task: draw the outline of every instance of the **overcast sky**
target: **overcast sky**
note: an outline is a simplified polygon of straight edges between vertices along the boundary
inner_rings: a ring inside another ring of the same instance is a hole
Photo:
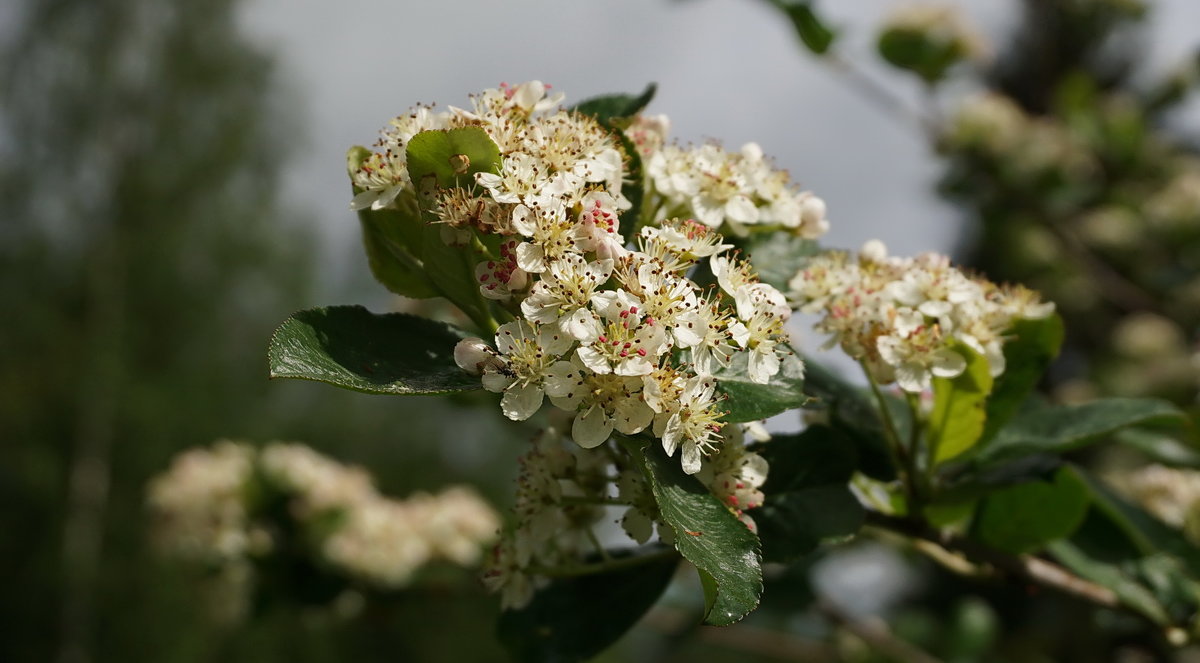
[[[280,57],[280,72],[301,116],[300,151],[285,176],[291,201],[309,210],[323,237],[323,267],[332,293],[345,278],[362,279],[366,269],[357,248],[358,226],[348,208],[349,195],[343,155],[350,144],[371,144],[386,121],[417,102],[463,105],[469,92],[535,78],[551,83],[572,103],[603,92],[638,92],[650,80],[659,83],[659,93],[649,110],[670,115],[675,136],[687,142],[715,138],[732,148],[754,140],[801,184],[827,200],[832,227],[827,244],[855,248],[868,238],[882,238],[896,254],[951,248],[958,228],[957,216],[931,192],[939,169],[916,130],[868,103],[813,58],[801,53],[789,26],[761,0],[611,0],[587,2],[518,0],[401,2],[394,0],[248,0],[242,18],[253,39]],[[869,51],[873,28],[897,1],[855,0],[818,3],[845,35],[844,52],[902,95],[915,99],[916,84],[884,68]],[[1174,61],[1200,40],[1200,1],[1159,2],[1154,27],[1153,60]],[[1000,35],[1011,20],[1012,0],[973,0],[960,3],[983,30]],[[384,301],[364,290],[363,303]]]

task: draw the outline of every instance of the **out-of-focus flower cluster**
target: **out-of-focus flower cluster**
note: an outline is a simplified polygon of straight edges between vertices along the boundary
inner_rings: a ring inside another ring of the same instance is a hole
[[[1004,372],[1003,336],[1018,318],[1042,318],[1053,313],[1054,305],[1040,301],[1036,293],[1019,286],[998,286],[980,278],[974,278],[953,267],[945,256],[929,253],[913,258],[889,257],[882,242],[868,242],[857,257],[845,252],[832,251],[816,258],[790,281],[791,295],[802,311],[823,315],[815,328],[830,335],[828,346],[839,345],[850,356],[862,362],[878,383],[897,382],[903,390],[916,393],[930,388],[932,377],[955,377],[966,368],[963,346],[985,358],[993,375]]]
[[[1114,334],[1079,334],[1077,341],[1091,345],[1086,372],[1064,385],[1060,397],[1068,400],[1102,393],[1194,400],[1200,376],[1193,359],[1197,354],[1195,328],[1200,322],[1200,274],[1195,256],[1200,242],[1200,159],[1156,129],[1137,100],[1121,93],[1099,97],[1052,114],[1034,115],[1022,110],[1013,99],[994,92],[965,100],[942,136],[940,148],[951,157],[951,167],[942,185],[946,193],[977,206],[985,224],[983,268],[1029,284],[1060,303],[1071,327],[1113,330]]]
[[[450,487],[438,495],[416,494],[400,501],[379,494],[365,470],[343,465],[301,444],[274,442],[260,449],[245,443],[222,440],[207,448],[191,449],[177,456],[168,470],[151,481],[147,500],[154,519],[154,538],[166,552],[224,573],[227,567],[239,569],[238,574],[252,577],[254,567],[281,555],[302,555],[306,562],[353,583],[390,589],[405,587],[423,566],[438,559],[469,567],[477,565],[500,529],[500,516],[468,487]]]
[[[1078,182],[1096,174],[1097,163],[1085,144],[1060,123],[1048,118],[1030,116],[1005,95],[986,93],[965,100],[952,118],[944,140],[949,149],[973,152],[984,155],[1004,169],[1003,175],[1019,186],[1028,186],[1047,181]]]

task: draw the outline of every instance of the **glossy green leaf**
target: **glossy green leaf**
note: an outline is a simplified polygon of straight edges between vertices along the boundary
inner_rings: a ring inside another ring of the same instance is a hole
[[[1055,473],[1050,481],[1034,481],[1000,489],[990,494],[981,504],[973,529],[975,538],[994,548],[1013,553],[1035,552],[1049,542],[1068,537],[1084,521],[1090,501],[1090,491],[1087,484],[1073,467],[1063,466]]]
[[[1055,314],[1045,318],[1033,320],[1019,320],[1005,333],[1010,339],[1004,344],[1005,370],[996,380],[987,402],[987,412],[981,445],[993,438],[999,430],[1015,416],[1050,364],[1058,356],[1064,337],[1064,330],[1061,318]]]
[[[761,281],[773,286],[783,292],[789,291],[789,282],[820,250],[816,241],[800,237],[786,230],[763,233],[754,232],[741,243]]]
[[[593,117],[601,124],[607,126],[638,114],[650,103],[656,93],[656,84],[650,83],[640,95],[617,94],[603,95],[585,100],[573,107],[572,110]]]
[[[805,46],[814,54],[823,55],[829,50],[835,40],[836,34],[817,17],[812,8],[812,0],[771,0],[772,4],[785,14],[791,21],[798,37]]]
[[[615,642],[647,612],[666,588],[679,564],[678,558],[665,557],[634,566],[591,575],[555,580],[535,594],[531,603],[523,609],[502,613],[498,626],[499,639],[516,661],[534,663],[544,662],[565,663],[588,660]]]
[[[353,390],[376,394],[437,394],[481,388],[479,378],[465,373],[454,362],[453,351],[457,342],[469,334],[447,324],[403,313],[374,314],[359,306],[337,306],[300,311],[288,318],[273,334],[268,351],[271,378],[293,378],[323,382]]]
[[[763,506],[749,512],[757,525],[762,543],[764,560],[772,562],[792,562],[815,549],[823,540],[848,538],[858,532],[865,518],[865,511],[849,489],[848,483],[857,466],[856,450],[852,441],[835,429],[821,425],[812,425],[802,433],[776,436],[755,450],[769,462],[770,471],[763,489],[766,498]]]
[[[998,432],[988,444],[981,447],[974,461],[976,465],[984,465],[1037,453],[1060,454],[1083,446],[1123,428],[1158,421],[1181,421],[1186,417],[1177,407],[1166,401],[1146,398],[1107,398],[1079,405],[1047,407],[1024,413]]]
[[[934,405],[929,420],[927,439],[931,451],[932,463],[936,466],[965,452],[975,445],[983,433],[986,414],[986,401],[992,389],[993,381],[987,360],[962,344],[958,344],[954,349],[967,360],[966,370],[954,378],[933,378]]]
[[[743,422],[759,420],[803,406],[811,399],[804,393],[804,362],[793,352],[786,350],[782,358],[780,371],[765,384],[756,383],[750,379],[747,368],[749,352],[737,353],[728,368],[718,371],[714,376],[717,380],[717,389],[728,398],[721,406],[728,412],[724,420],[728,422]]]
[[[432,130],[419,132],[406,144],[406,156],[409,175],[417,191],[422,192],[435,188],[470,187],[475,184],[474,175],[478,173],[499,173],[501,166],[500,149],[481,127],[470,126],[444,130]]]
[[[663,521],[673,529],[677,550],[695,566],[700,575],[706,601],[705,625],[725,626],[737,622],[757,607],[762,590],[762,573],[759,541],[753,532],[695,478],[683,473],[678,456],[669,459],[657,443],[650,443],[647,448],[640,447],[642,440],[629,440],[630,451],[640,456]]]

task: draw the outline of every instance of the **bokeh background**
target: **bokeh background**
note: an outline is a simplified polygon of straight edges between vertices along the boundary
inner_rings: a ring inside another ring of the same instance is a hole
[[[825,244],[850,248],[879,237],[898,255],[939,249],[994,266],[1005,258],[973,251],[981,217],[970,201],[938,194],[948,161],[897,109],[878,105],[832,68],[803,52],[789,23],[767,2],[744,0],[565,2],[428,2],[256,0],[11,0],[0,5],[0,296],[7,313],[0,329],[0,619],[0,661],[491,661],[505,658],[491,633],[498,608],[470,579],[399,592],[351,619],[309,609],[281,610],[235,626],[213,623],[197,603],[195,572],[158,556],[149,544],[144,485],[180,451],[221,437],[302,440],[335,458],[370,468],[383,491],[396,495],[466,481],[504,507],[516,469],[513,462],[529,432],[465,401],[368,397],[311,384],[267,382],[264,349],[272,328],[292,311],[317,304],[362,303],[378,311],[398,306],[371,278],[362,256],[344,168],[346,147],[371,143],[380,126],[418,101],[462,105],[471,91],[537,78],[566,93],[568,104],[606,92],[636,92],[653,80],[660,87],[650,110],[671,115],[673,135],[686,142],[718,138],[730,148],[755,140],[802,184],[827,200],[832,227]],[[748,624],[721,632],[689,628],[694,591],[679,587],[662,610],[628,636],[611,660],[839,660],[827,626],[807,608],[812,579],[860,614],[885,614],[916,640],[940,632],[998,634],[1021,598],[1002,591],[983,600],[879,545],[865,545],[779,574],[780,592]],[[1200,40],[1200,3],[1160,0],[1107,44],[1129,63],[1120,81],[1153,81],[1193,55]],[[919,80],[900,76],[873,54],[875,27],[897,1],[820,2],[820,8],[842,35],[840,53],[907,107],[929,103]],[[1021,27],[1020,1],[974,0],[957,3],[1002,54]],[[1200,107],[1193,96],[1155,116],[1153,128],[1196,148]],[[1055,651],[1081,615],[1047,599],[1034,612],[1056,620],[1028,651]],[[983,86],[982,77],[968,77],[938,92],[945,104]],[[992,660],[970,648],[959,660]],[[1196,344],[1196,329],[1183,327],[1184,341]],[[1187,404],[1187,386],[1171,395]]]

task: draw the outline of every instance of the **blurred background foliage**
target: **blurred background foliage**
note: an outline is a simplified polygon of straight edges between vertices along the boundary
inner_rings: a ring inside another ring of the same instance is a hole
[[[355,623],[315,619],[301,608],[277,610],[234,630],[208,624],[188,570],[160,560],[149,546],[144,498],[145,483],[178,452],[222,437],[302,440],[343,460],[371,467],[383,491],[397,496],[470,479],[494,500],[508,493],[516,450],[480,413],[464,418],[450,401],[372,398],[306,384],[268,384],[264,348],[273,328],[290,313],[312,303],[314,245],[304,213],[279,197],[280,166],[292,154],[296,136],[288,101],[280,92],[271,58],[239,33],[233,0],[186,2],[51,0],[22,4],[0,62],[0,262],[2,298],[10,312],[0,342],[0,561],[8,569],[0,603],[0,661],[35,661],[384,660],[471,660],[481,651],[498,657],[490,632],[496,609],[467,574],[429,595],[400,596]],[[398,631],[394,625],[435,610],[441,618]],[[469,454],[470,462],[450,464],[447,458]]]
[[[236,0],[160,3],[143,0],[39,0],[12,9],[0,63],[0,290],[10,313],[0,333],[0,560],[6,571],[0,605],[2,661],[324,661],[328,660],[487,661],[504,659],[491,633],[498,608],[469,576],[436,574],[407,591],[374,598],[353,619],[294,600],[235,627],[211,622],[197,599],[197,572],[163,561],[148,545],[144,484],[180,451],[223,437],[302,440],[334,457],[370,468],[384,492],[396,495],[468,481],[498,505],[506,505],[521,439],[528,434],[488,409],[445,400],[372,398],[305,383],[268,384],[263,350],[272,328],[290,312],[313,304],[315,245],[304,212],[280,196],[280,165],[297,146],[291,101],[278,87],[271,56],[239,33]],[[1196,412],[1200,307],[1200,136],[1172,119],[1198,79],[1196,59],[1171,72],[1147,72],[1138,67],[1146,7],[1133,0],[1026,0],[1012,40],[998,44],[991,62],[961,76],[997,93],[983,132],[973,131],[965,107],[935,118],[948,130],[933,137],[946,165],[940,191],[961,208],[967,235],[957,257],[996,280],[1024,282],[1058,303],[1071,337],[1047,393],[1064,401],[1102,394],[1164,396]],[[1143,661],[1185,658],[1138,621],[1018,587],[967,582],[921,557],[867,542],[839,555],[822,554],[771,574],[763,608],[738,627],[722,630],[694,627],[695,588],[674,588],[660,608],[603,660],[921,660],[908,641],[947,661]],[[809,3],[776,1],[808,41],[828,46],[833,36],[811,21]],[[855,592],[866,597],[852,614],[817,597]],[[881,640],[864,614],[887,616],[892,634]],[[929,65],[917,73],[933,86],[947,67]]]

